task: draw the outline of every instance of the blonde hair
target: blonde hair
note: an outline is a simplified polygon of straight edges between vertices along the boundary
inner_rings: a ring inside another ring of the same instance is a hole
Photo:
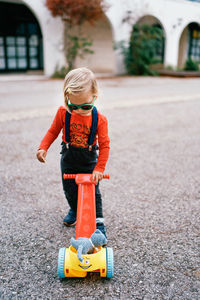
[[[63,87],[64,97],[66,101],[66,97],[70,94],[77,94],[92,91],[90,92],[94,95],[92,96],[98,96],[98,89],[97,82],[95,76],[93,72],[87,68],[83,67],[85,68],[79,68],[71,70],[65,77],[64,82],[64,89]]]

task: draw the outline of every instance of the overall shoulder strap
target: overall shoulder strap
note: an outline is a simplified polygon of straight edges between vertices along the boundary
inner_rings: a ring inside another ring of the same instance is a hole
[[[90,149],[93,144],[97,129],[98,119],[98,114],[97,109],[94,105],[92,112],[92,125],[88,141],[88,142],[89,147]]]
[[[67,111],[66,110],[65,121],[65,140],[69,145],[70,141],[70,122],[71,114]]]

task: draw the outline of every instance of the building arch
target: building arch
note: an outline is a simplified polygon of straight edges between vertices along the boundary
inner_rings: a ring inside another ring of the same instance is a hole
[[[40,25],[38,19],[32,9],[27,5],[25,1],[16,1],[12,2],[0,2],[0,72],[21,72],[28,71],[43,70],[43,37]]]
[[[105,14],[102,18],[97,21],[94,25],[90,25],[87,21],[82,25],[81,29],[83,37],[88,37],[91,42],[92,40],[92,45],[91,49],[95,53],[85,55],[83,59],[78,57],[75,63],[75,67],[79,67],[86,66],[92,70],[97,73],[113,73],[115,69],[115,53],[113,47],[113,28],[111,23]],[[65,50],[67,47],[67,33],[68,28],[66,25],[65,30]],[[75,26],[70,32],[70,34],[77,35],[77,29]]]
[[[141,24],[147,24],[151,25],[158,24],[163,28],[164,32],[165,32],[164,26],[160,20],[155,16],[151,14],[152,15],[147,14],[149,15],[144,15],[139,17],[136,22],[136,23]]]
[[[164,63],[165,50],[166,36],[166,32],[164,27],[160,20],[156,17],[152,15],[144,15],[137,19],[136,25],[137,24],[142,25],[142,24],[146,24],[159,27],[163,32],[163,37],[160,41],[159,46],[157,50],[157,56],[159,63],[159,65],[163,65]]]
[[[24,5],[31,11],[38,23],[39,24],[42,35],[43,37],[43,25],[41,19],[41,18],[38,13],[38,12],[34,7],[29,4],[30,3],[26,1],[28,0],[15,0],[18,1],[20,3]]]
[[[164,27],[158,18],[157,18],[152,15],[145,15],[140,17],[136,20],[135,24],[142,25],[146,24],[158,27],[163,30],[163,38],[159,40],[158,47],[156,50],[156,58],[157,62],[156,64],[156,68],[160,68],[162,67],[164,63],[165,49],[165,43],[166,35]],[[134,28],[134,25],[133,26]]]
[[[190,58],[195,61],[200,62],[200,26],[198,22],[191,22],[186,25],[181,34],[179,41],[179,45],[178,62],[178,68],[183,69],[186,62],[188,58]]]

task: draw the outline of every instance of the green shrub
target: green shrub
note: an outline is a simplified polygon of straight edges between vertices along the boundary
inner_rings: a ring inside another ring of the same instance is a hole
[[[68,40],[66,52],[66,56],[68,64],[68,67],[62,67],[60,68],[57,66],[53,75],[52,74],[52,78],[64,78],[67,73],[75,67],[75,61],[77,57],[84,58],[85,55],[88,54],[93,54],[94,52],[90,47],[92,46],[92,42],[88,39],[84,37],[79,36],[74,36],[68,35]]]
[[[199,71],[199,62],[195,61],[190,58],[188,58],[185,64],[184,69],[184,70],[189,71]]]
[[[66,59],[67,59],[69,71],[75,67],[75,61],[77,57],[84,58],[86,54],[92,54],[95,52],[91,49],[92,45],[92,41],[90,41],[87,37],[77,36],[73,36],[69,34],[68,33],[67,40]]]
[[[129,74],[140,75],[157,75],[156,71],[152,69],[152,65],[162,62],[158,53],[158,49],[161,47],[164,40],[163,31],[161,27],[153,25],[149,25],[145,24],[141,25],[136,24],[133,27],[133,29],[128,47],[127,45],[126,47],[123,41],[117,44],[115,48],[119,48],[124,56],[125,65],[127,70]]]

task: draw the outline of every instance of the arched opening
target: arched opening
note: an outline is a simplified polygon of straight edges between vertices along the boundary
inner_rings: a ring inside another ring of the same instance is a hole
[[[104,73],[113,73],[115,69],[115,53],[113,47],[113,41],[111,25],[105,15],[93,25],[90,25],[88,22],[82,25],[81,30],[82,36],[87,37],[92,43],[91,50],[95,53],[91,54],[86,54],[83,58],[77,57],[75,64],[75,67],[79,67],[86,66],[95,72]],[[72,29],[74,30],[70,30],[70,34],[78,35],[77,27]],[[66,38],[68,28],[66,25],[65,32],[65,36]],[[67,40],[65,37],[65,41],[66,49],[67,45]]]
[[[185,62],[186,62],[188,58],[196,62],[200,62],[200,25],[197,23],[193,22],[188,25],[183,31],[179,42],[179,49],[178,66],[180,69],[184,68]]]
[[[147,16],[144,16],[138,20],[137,24],[141,25],[145,24],[150,25],[154,27],[160,28],[162,31],[162,37],[157,40],[155,52],[155,57],[154,59],[158,68],[162,67],[164,62],[165,43],[165,33],[162,25],[160,21],[155,17],[150,15],[145,15]]]
[[[200,61],[200,25],[196,23],[192,23],[190,24],[189,25],[189,42],[188,53],[188,57],[195,61]]]
[[[33,14],[25,5],[12,3],[0,2],[0,72],[22,72],[30,70],[43,70],[43,46],[42,35],[40,27],[37,20]]]
[[[186,27],[183,31],[180,38],[179,43],[179,48],[178,63],[178,67],[179,69],[183,69],[186,61],[187,60],[188,52],[188,36],[189,32],[188,31],[188,27]]]

